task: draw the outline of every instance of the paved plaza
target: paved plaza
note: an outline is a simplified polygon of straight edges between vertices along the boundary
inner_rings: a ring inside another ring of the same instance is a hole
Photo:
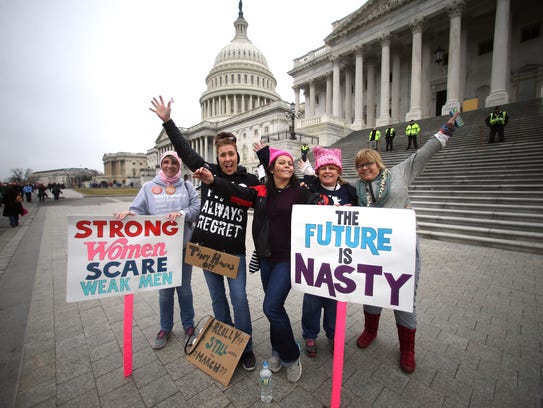
[[[106,408],[163,407],[246,407],[263,406],[295,408],[330,406],[332,359],[322,332],[317,341],[319,352],[316,358],[302,357],[303,375],[297,384],[288,383],[284,370],[274,375],[273,403],[260,403],[258,369],[249,373],[238,367],[228,387],[222,386],[184,359],[183,334],[177,311],[173,335],[165,348],[154,351],[150,345],[159,328],[158,292],[148,292],[134,296],[133,376],[123,376],[123,296],[77,303],[66,303],[67,215],[108,215],[128,207],[131,197],[85,198],[70,190],[64,190],[65,198],[58,201],[24,203],[31,213],[21,219],[21,226],[11,229],[5,216],[0,221],[0,378],[0,407],[102,407]],[[416,341],[417,370],[411,375],[399,370],[399,346],[393,314],[389,309],[384,311],[378,336],[369,349],[361,350],[355,346],[363,325],[362,305],[350,304],[348,310],[341,407],[543,407],[543,256],[422,239],[422,270],[417,297],[418,327]],[[252,313],[254,345],[258,368],[269,355],[268,322],[262,311],[263,292],[258,274],[248,276],[247,289]],[[192,284],[197,321],[212,313],[209,295],[201,269],[194,268]],[[291,292],[286,305],[297,338],[301,340],[301,293]]]

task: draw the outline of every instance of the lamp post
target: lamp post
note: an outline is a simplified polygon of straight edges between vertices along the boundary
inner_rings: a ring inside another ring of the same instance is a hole
[[[292,102],[290,105],[290,110],[287,112],[285,112],[285,117],[291,121],[290,132],[290,139],[292,140],[296,140],[296,136],[294,123],[295,119],[299,118],[300,116],[300,112],[296,111],[295,106],[296,105]]]

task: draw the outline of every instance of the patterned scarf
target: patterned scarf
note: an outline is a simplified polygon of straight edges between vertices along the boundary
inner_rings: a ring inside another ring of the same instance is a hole
[[[388,169],[383,169],[375,179],[369,182],[362,180],[358,183],[357,188],[357,193],[360,202],[362,206],[371,207],[384,207],[389,193],[389,179],[390,173]],[[375,202],[373,202],[372,194],[372,188],[371,186],[374,181],[379,187],[379,188],[375,197]]]

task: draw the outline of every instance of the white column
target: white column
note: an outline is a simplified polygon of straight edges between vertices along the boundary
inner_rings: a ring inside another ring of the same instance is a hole
[[[365,126],[363,120],[363,98],[364,100],[363,91],[363,47],[356,47],[355,50],[355,112],[355,119],[353,125],[354,129],[361,129]]]
[[[391,101],[391,123],[395,123],[400,122],[400,77],[401,73],[400,68],[400,53],[396,49],[392,56],[392,78]]]
[[[435,108],[432,102],[432,98],[431,75],[430,76],[433,53],[432,54],[431,45],[428,41],[423,44],[422,61],[422,78],[421,101],[421,107],[422,117],[431,117],[435,115]]]
[[[390,45],[391,37],[390,33],[384,33],[381,37],[381,78],[380,101],[380,115],[376,122],[376,126],[387,126],[390,122],[390,116],[389,112],[390,102]]]
[[[325,108],[325,112],[328,116],[332,114],[332,100],[333,96],[332,83],[332,75],[331,73],[326,76],[326,95]]]
[[[353,120],[352,113],[352,77],[353,77],[351,69],[345,69],[345,100],[344,109],[345,121],[347,124],[351,124]]]
[[[374,99],[375,91],[375,66],[373,61],[369,61],[367,68],[367,109],[366,107],[367,113],[366,124],[369,128],[375,124],[375,97]]]
[[[309,94],[310,100],[309,109],[310,113],[310,117],[314,117],[315,115],[316,96],[316,92],[315,81],[313,78],[311,81],[310,79],[310,87],[309,91],[310,95]]]
[[[447,100],[445,104],[442,108],[442,115],[447,115],[450,110],[457,109],[459,110],[461,105],[460,98],[460,89],[461,55],[461,15],[463,10],[464,4],[463,0],[458,0],[451,4],[448,9],[450,21],[449,42],[448,72],[447,79]]]
[[[509,69],[509,50],[510,6],[510,0],[497,0],[496,14],[495,18],[493,50],[491,80],[491,88],[490,93],[485,102],[485,107],[495,106],[509,103],[509,95],[507,89],[508,81],[508,77],[507,73]]]
[[[406,115],[406,120],[408,121],[412,119],[416,120],[421,118],[421,91],[422,71],[421,67],[422,47],[422,36],[423,20],[416,20],[411,24],[412,36],[412,50],[411,73],[411,86],[410,109]]]
[[[209,161],[213,162],[216,160],[211,160],[209,152],[208,140],[208,136],[204,136],[203,145],[203,152],[204,152],[203,156],[209,163]]]
[[[332,115],[339,118],[340,112],[340,68],[339,61],[337,57],[332,57],[333,73],[333,80],[332,78],[333,86],[333,94],[332,111]]]
[[[295,103],[295,109],[296,111],[300,111],[300,96],[299,91],[300,93],[300,88],[298,87],[293,87]]]

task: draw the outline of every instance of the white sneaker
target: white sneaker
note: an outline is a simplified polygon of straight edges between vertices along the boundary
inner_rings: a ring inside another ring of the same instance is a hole
[[[268,361],[269,369],[274,373],[276,373],[280,371],[282,367],[282,365],[279,356],[272,355],[269,359]]]
[[[287,380],[290,382],[295,383],[301,378],[302,372],[301,358],[298,358],[298,359],[295,364],[289,367],[287,367]]]

